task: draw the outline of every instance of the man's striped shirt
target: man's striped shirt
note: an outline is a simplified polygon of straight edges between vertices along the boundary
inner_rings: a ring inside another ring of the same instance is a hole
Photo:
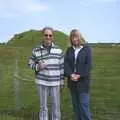
[[[49,50],[43,46],[43,44],[39,46],[38,46],[32,50],[32,55],[29,59],[29,65],[32,69],[36,71],[36,83],[39,84],[48,86],[52,86],[61,85],[59,84],[63,83],[64,77],[64,58],[63,54],[62,49],[60,49],[57,45],[56,46],[53,42],[52,45],[50,49]],[[42,70],[38,71],[36,68],[36,67],[40,61],[43,62],[45,62],[47,65],[47,67]]]

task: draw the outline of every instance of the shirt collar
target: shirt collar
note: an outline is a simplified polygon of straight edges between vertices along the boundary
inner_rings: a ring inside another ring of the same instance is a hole
[[[78,47],[72,46],[74,50],[78,49],[82,49],[84,47],[82,45]]]

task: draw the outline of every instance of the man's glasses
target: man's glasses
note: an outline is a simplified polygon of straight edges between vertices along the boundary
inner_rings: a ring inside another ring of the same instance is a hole
[[[54,35],[51,34],[44,34],[45,37],[49,37],[47,36],[51,37]]]

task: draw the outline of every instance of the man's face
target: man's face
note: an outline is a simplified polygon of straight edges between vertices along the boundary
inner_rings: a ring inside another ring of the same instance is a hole
[[[50,29],[46,29],[44,32],[44,41],[46,46],[50,46],[52,44],[53,38],[53,33]]]

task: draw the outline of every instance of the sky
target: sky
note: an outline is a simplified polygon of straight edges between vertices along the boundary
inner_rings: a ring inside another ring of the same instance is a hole
[[[18,34],[32,29],[39,30],[46,26],[48,26],[52,27],[56,30],[62,31],[68,35],[72,29],[78,29],[89,43],[96,43],[100,42],[103,43],[116,42],[120,42],[120,0],[0,0],[0,42],[7,42],[16,34]]]

